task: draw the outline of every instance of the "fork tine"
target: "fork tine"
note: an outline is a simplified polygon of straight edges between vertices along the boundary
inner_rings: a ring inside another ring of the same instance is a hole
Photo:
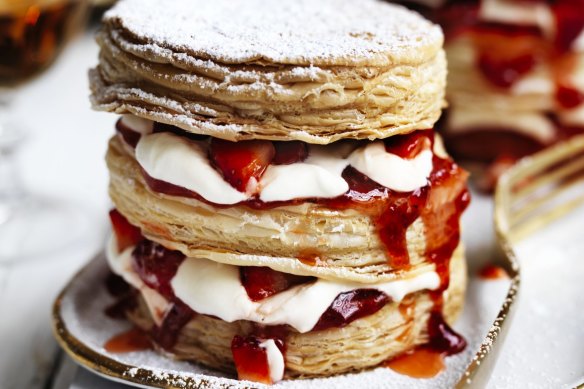
[[[577,159],[569,161],[567,161],[555,170],[551,171],[547,174],[543,174],[539,171],[537,176],[525,177],[531,179],[529,183],[527,183],[515,192],[514,196],[518,198],[528,196],[534,192],[537,189],[551,183],[559,181],[559,179],[570,176],[572,174],[584,169],[584,154]]]
[[[552,173],[555,181],[546,180],[545,186],[540,187],[541,193],[538,194],[536,188],[531,196],[526,196],[521,199],[517,199],[512,206],[512,211],[509,216],[511,229],[527,221],[527,219],[532,218],[539,212],[544,211],[564,197],[574,191],[575,188],[581,185],[584,181],[584,155],[583,158]],[[576,201],[575,205],[579,204]]]

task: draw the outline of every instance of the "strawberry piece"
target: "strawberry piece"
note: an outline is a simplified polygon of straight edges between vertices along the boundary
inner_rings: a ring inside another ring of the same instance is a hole
[[[537,61],[533,54],[524,54],[514,58],[500,58],[494,53],[484,53],[479,56],[478,64],[481,71],[486,78],[493,84],[502,88],[508,88],[511,86],[534,67]]]
[[[172,299],[174,295],[171,285],[171,281],[185,257],[181,252],[167,249],[163,246],[157,243],[144,239],[137,245],[132,254],[134,259],[133,266],[135,270],[146,285],[155,290],[168,299]]]
[[[358,289],[352,291],[339,294],[320,318],[316,325],[312,329],[313,331],[322,330],[330,328],[341,328],[360,318],[371,315],[378,311],[391,300],[385,293],[372,289]]]
[[[288,289],[293,286],[313,281],[314,277],[301,276],[279,272],[266,267],[253,267],[240,267],[240,279],[249,297],[253,301],[258,301]]]
[[[274,157],[275,153],[275,149],[271,141],[259,140],[233,142],[212,138],[210,148],[210,158],[218,170],[222,173],[224,178],[228,182],[236,189],[244,193],[249,182],[253,178],[258,181]]]
[[[260,346],[260,340],[254,336],[246,337],[236,336],[232,339],[231,348],[233,357],[238,375],[238,380],[245,380],[267,384],[272,384],[267,354],[266,350]]]
[[[405,159],[413,159],[422,151],[427,148],[432,144],[433,134],[432,130],[428,130],[424,131],[418,131],[408,134],[394,136],[385,140],[385,147],[387,152],[393,154],[397,155]]]
[[[573,109],[584,103],[584,94],[575,88],[562,85],[558,85],[556,92],[556,99],[561,106],[568,109]]]
[[[287,142],[274,142],[275,151],[275,155],[273,163],[277,165],[286,165],[304,161],[308,156],[308,149],[307,144],[299,141],[291,141]]]
[[[116,237],[119,252],[123,251],[127,248],[135,245],[139,242],[144,239],[139,228],[129,223],[127,219],[116,209],[112,209],[109,213],[111,224]]]

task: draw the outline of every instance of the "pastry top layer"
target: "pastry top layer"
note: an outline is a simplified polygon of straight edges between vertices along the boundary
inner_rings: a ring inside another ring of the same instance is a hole
[[[124,0],[105,15],[103,27],[97,38],[101,48],[99,66],[91,72],[92,103],[96,109],[123,114],[129,113],[155,121],[174,125],[190,132],[235,141],[251,139],[296,140],[316,144],[326,144],[342,139],[375,139],[432,127],[437,120],[444,103],[446,67],[441,30],[418,15],[401,7],[374,0],[275,1],[253,0],[242,3],[224,0],[210,2],[177,0],[158,2],[151,0]]]
[[[205,67],[204,60],[229,64],[257,64],[371,66],[386,66],[406,62],[411,63],[420,62],[435,55],[442,45],[442,34],[440,29],[417,14],[400,7],[378,1],[326,0],[317,1],[307,0],[248,0],[244,1],[222,0],[176,0],[161,2],[154,0],[125,0],[105,14],[104,23],[145,44],[144,49],[157,58],[164,60],[176,53],[194,57],[202,61],[199,66]]]

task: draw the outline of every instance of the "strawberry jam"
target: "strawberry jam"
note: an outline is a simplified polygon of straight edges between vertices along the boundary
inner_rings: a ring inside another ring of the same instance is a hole
[[[306,143],[298,141],[290,141],[288,142],[273,142],[275,149],[275,155],[272,163],[276,165],[286,165],[301,162],[305,160],[308,156],[308,147]]]
[[[372,289],[359,289],[352,291],[339,294],[327,310],[323,314],[313,329],[313,331],[324,330],[330,328],[338,328],[343,327],[360,318],[374,314],[378,311],[390,301],[389,297],[382,292]]]
[[[441,313],[437,312],[433,312],[429,319],[428,325],[429,343],[425,346],[435,351],[441,352],[450,355],[456,354],[464,350],[466,346],[466,342],[464,338],[455,332],[445,321]]]
[[[123,251],[127,248],[135,245],[144,238],[143,237],[139,228],[130,224],[128,220],[120,213],[116,209],[112,209],[109,214],[110,220],[116,239],[119,253]]]
[[[245,192],[249,182],[254,179],[258,182],[267,167],[272,161],[275,155],[275,149],[272,142],[264,140],[256,140],[236,142],[232,142],[215,138],[212,138],[209,151],[210,158],[219,171],[222,172],[224,179],[232,185],[237,191]]]
[[[262,339],[252,336],[245,337],[235,336],[232,341],[231,348],[234,361],[238,375],[238,379],[242,380],[246,380],[268,384],[273,384],[270,372],[270,368],[266,349],[261,346]],[[281,341],[275,340],[276,345],[281,348]]]
[[[286,205],[312,203],[325,208],[341,210],[351,209],[371,217],[386,251],[391,266],[396,269],[409,269],[410,263],[406,235],[407,230],[419,217],[423,222],[427,243],[426,258],[435,264],[441,279],[440,289],[435,292],[435,313],[441,312],[442,303],[439,297],[448,285],[448,271],[451,256],[459,242],[459,218],[468,204],[469,196],[465,188],[466,174],[451,160],[433,156],[433,169],[426,186],[410,193],[395,192],[381,185],[349,166],[341,174],[350,187],[345,194],[331,199],[314,198],[265,203],[256,198],[235,205],[258,210],[264,210]],[[171,294],[170,281],[184,257],[180,254],[153,243],[140,242],[134,252],[136,270],[145,282],[175,303],[158,332],[153,333],[163,347],[170,349],[176,340],[177,333],[195,314]],[[290,142],[284,152],[278,143],[249,143],[239,150],[233,143],[212,139],[209,152],[214,164],[234,187],[244,188],[252,178],[259,179],[267,163],[293,163],[305,158],[302,149]],[[371,289],[360,289],[338,295],[318,321],[313,330],[343,327],[360,318],[376,313],[391,300],[384,293]],[[232,348],[239,377],[268,383],[269,373],[266,369],[265,351],[260,347],[261,339],[285,339],[288,329],[271,331],[279,327],[254,325],[251,337],[234,337]],[[240,268],[240,279],[251,301],[259,301],[306,282],[312,282],[315,278],[295,276],[260,267]],[[433,131],[429,130],[398,136],[385,142],[386,150],[403,158],[413,158],[423,150],[433,147]],[[152,178],[143,172],[147,185],[154,191],[176,196],[195,198],[218,208],[227,208],[233,206],[213,204],[192,191]],[[321,266],[319,258],[326,253],[314,253],[314,266]],[[447,332],[444,327],[432,325],[444,331],[433,331],[437,336]],[[244,160],[250,162],[251,167],[245,166]],[[274,331],[282,334],[274,335]]]
[[[572,109],[577,107],[584,103],[584,93],[574,88],[565,86],[559,85],[556,91],[556,100],[561,107],[568,109]]]
[[[431,145],[431,139],[433,139],[433,135],[431,130],[426,130],[424,131],[416,131],[412,133],[404,135],[397,135],[384,140],[385,148],[388,153],[394,154],[406,159],[413,159],[422,151]]]
[[[170,351],[173,349],[177,341],[179,333],[186,324],[191,321],[195,314],[192,309],[178,299],[175,298],[173,306],[166,314],[161,325],[158,327],[155,326],[151,331],[151,335],[155,342],[163,348]]]
[[[120,118],[116,123],[115,127],[118,134],[120,134],[125,142],[129,145],[134,148],[136,147],[141,137],[141,134],[124,125],[123,120]]]
[[[490,264],[483,267],[479,272],[479,277],[484,280],[491,280],[508,279],[509,277],[508,273],[506,272],[504,268],[494,265]]]
[[[170,282],[177,272],[178,268],[185,258],[184,254],[178,251],[169,250],[157,243],[147,240],[143,240],[136,245],[133,252],[134,262],[133,261],[134,269],[147,286],[155,290],[168,299],[174,297]]]
[[[276,271],[266,267],[257,267],[250,266],[246,267],[240,267],[240,276],[241,282],[245,289],[249,297],[253,301],[259,301],[288,289],[296,285],[307,283],[315,280],[314,277],[299,276],[291,274]]]
[[[556,96],[560,105],[566,108],[572,108],[584,102],[577,90],[561,81],[566,75],[566,69],[562,69],[561,62],[573,52],[573,44],[584,30],[584,0],[536,0],[532,2],[547,4],[553,16],[553,36],[535,26],[529,26],[489,22],[479,19],[480,2],[475,0],[469,1],[456,1],[447,1],[445,5],[435,10],[426,9],[424,13],[430,18],[442,26],[449,41],[463,35],[470,36],[478,52],[477,67],[492,84],[501,88],[508,88],[530,71],[540,62],[550,64],[557,75],[558,90]]]

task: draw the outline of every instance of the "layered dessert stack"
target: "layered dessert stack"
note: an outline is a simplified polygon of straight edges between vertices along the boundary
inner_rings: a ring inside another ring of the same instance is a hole
[[[131,285],[136,301],[126,306],[125,316],[149,335],[160,352],[237,374],[239,378],[271,383],[286,377],[329,375],[371,367],[422,345],[442,355],[459,352],[465,342],[448,327],[462,307],[466,276],[463,251],[460,244],[459,217],[469,202],[465,173],[446,154],[432,128],[443,106],[446,69],[441,29],[405,8],[372,0],[275,1],[125,0],[106,13],[98,39],[101,49],[98,67],[90,72],[94,108],[121,114],[107,152],[111,196],[116,208],[111,213],[114,235],[107,252],[111,270]]]
[[[520,158],[575,134],[584,132],[584,0],[493,0],[439,1],[423,2],[433,7],[425,8],[429,17],[443,26],[446,36],[446,49],[449,66],[447,96],[450,108],[443,127],[447,148],[458,158],[490,165],[482,184],[489,188],[502,170]]]

